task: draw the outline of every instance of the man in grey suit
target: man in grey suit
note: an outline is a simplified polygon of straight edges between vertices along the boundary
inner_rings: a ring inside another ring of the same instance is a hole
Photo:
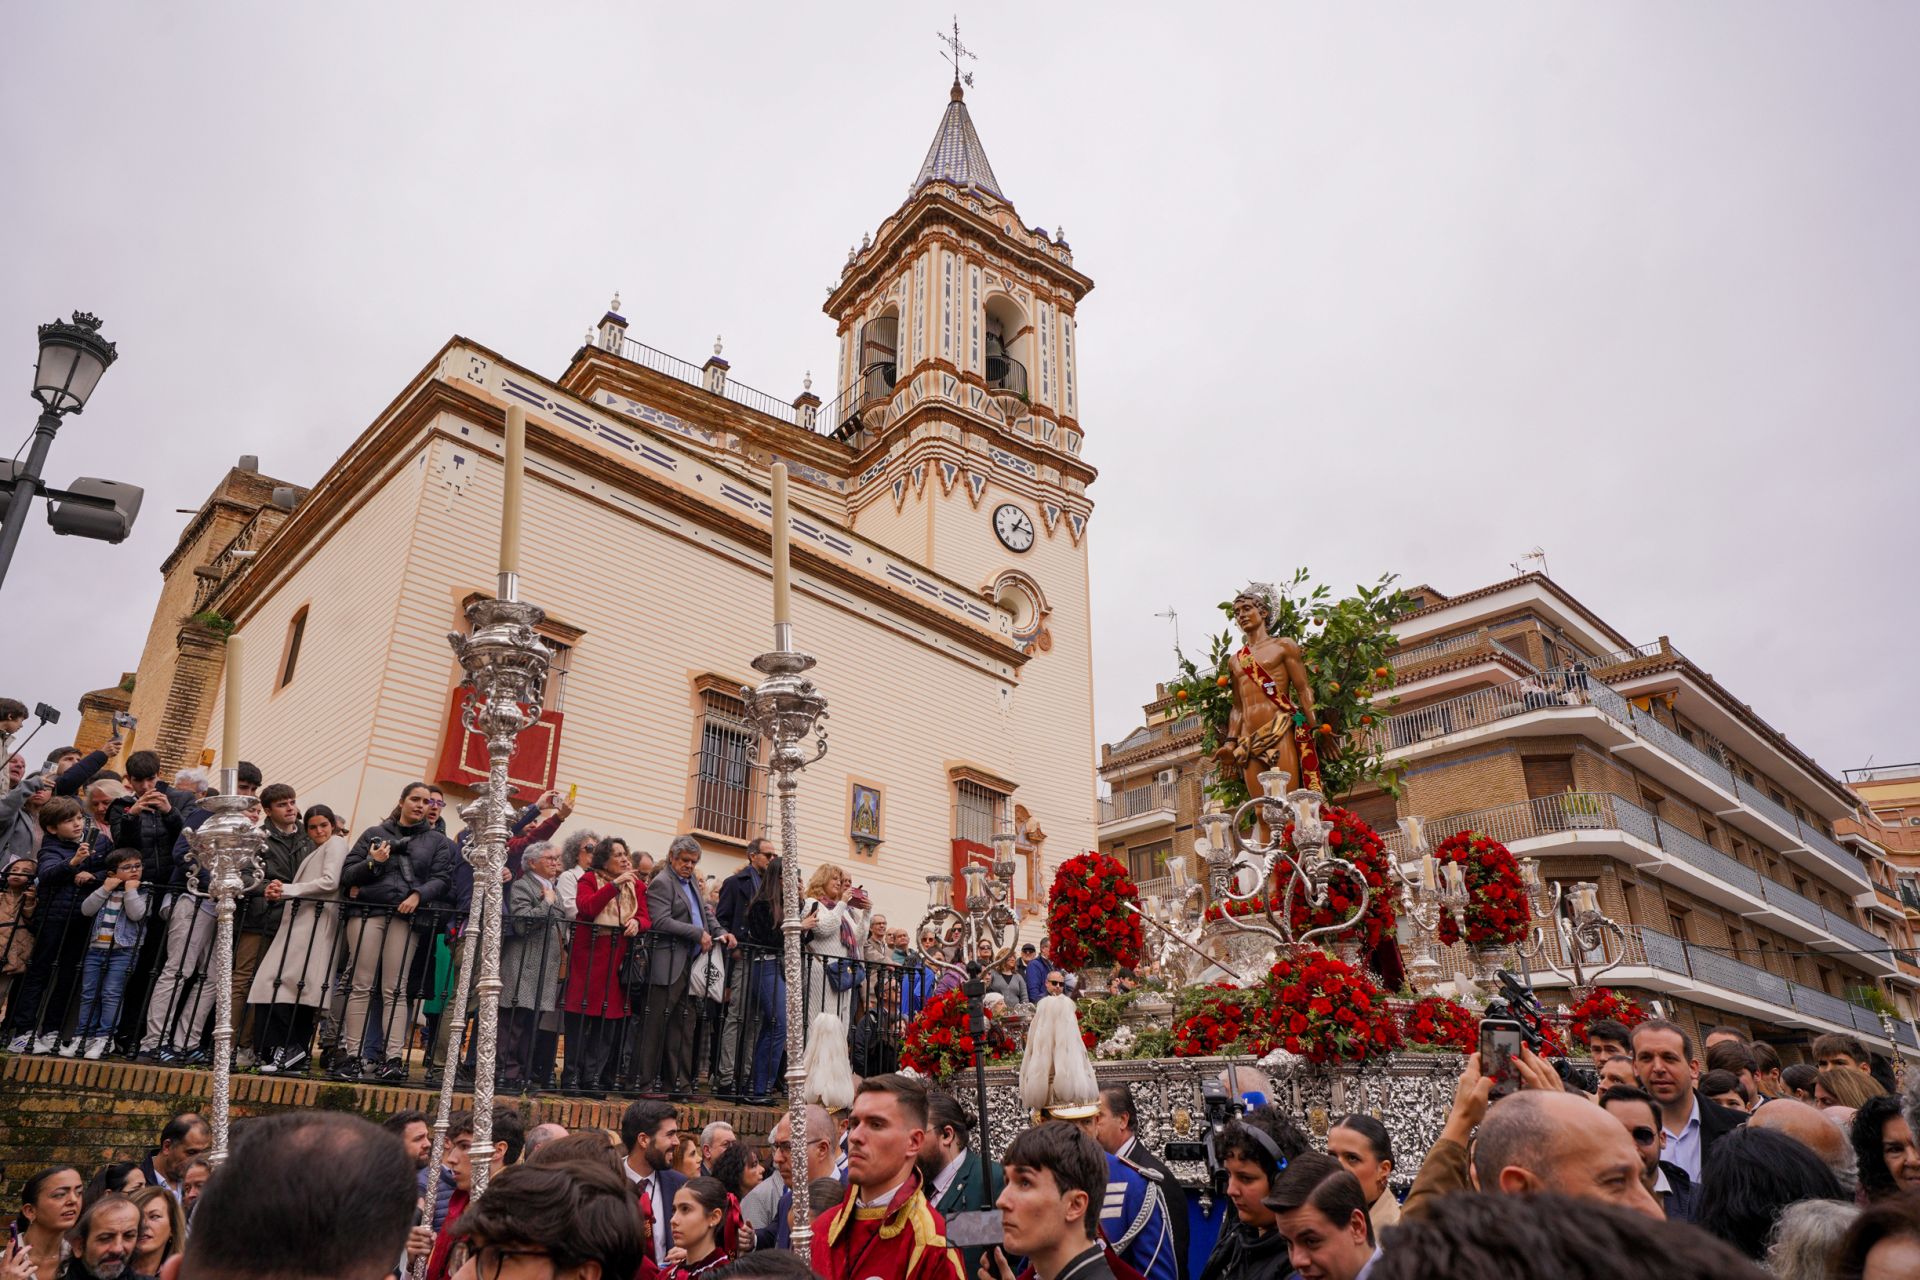
[[[658,869],[646,889],[651,925],[647,1000],[634,1076],[643,1089],[663,1089],[674,1101],[690,1097],[694,1065],[696,1004],[688,991],[692,961],[719,942],[729,948],[737,945],[734,936],[723,932],[706,900],[697,872],[702,850],[697,838],[682,834],[669,845],[666,866]]]

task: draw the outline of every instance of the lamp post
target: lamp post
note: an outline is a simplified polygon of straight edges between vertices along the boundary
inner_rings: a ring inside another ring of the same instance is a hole
[[[52,443],[65,415],[81,413],[103,373],[117,356],[115,345],[99,337],[99,318],[87,313],[74,311],[71,321],[55,321],[39,326],[39,351],[32,395],[42,406],[23,470],[10,463],[0,464],[0,501],[5,513],[0,522],[0,583],[4,580],[34,496],[44,496],[57,503],[54,514],[55,531],[119,542],[127,535],[142,494],[139,488],[83,479],[76,490],[52,490],[41,480]],[[121,491],[121,502],[103,495],[102,489]]]
[[[968,1000],[969,1032],[973,1040],[977,1114],[983,1167],[991,1165],[987,1086],[984,1074],[987,1044],[985,1007],[986,974],[976,954],[981,941],[992,947],[991,967],[1004,963],[1016,944],[1018,916],[1011,906],[1012,886],[1017,868],[1012,852],[1017,837],[1004,820],[994,835],[995,859],[991,869],[974,862],[961,869],[965,885],[961,911],[953,904],[951,876],[929,875],[929,907],[916,928],[916,937],[933,928],[943,941],[959,941],[963,949],[967,979],[961,988]],[[981,1211],[992,1211],[987,1181],[983,1176]]]

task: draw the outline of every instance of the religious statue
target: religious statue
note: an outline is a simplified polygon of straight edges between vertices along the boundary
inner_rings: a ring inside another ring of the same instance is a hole
[[[1234,619],[1245,635],[1245,643],[1230,657],[1232,708],[1223,742],[1214,754],[1221,767],[1240,770],[1250,795],[1262,794],[1257,775],[1268,769],[1287,772],[1290,786],[1318,791],[1322,786],[1318,757],[1313,740],[1316,724],[1312,691],[1297,643],[1270,633],[1276,604],[1273,586],[1254,582],[1237,594],[1232,603]]]

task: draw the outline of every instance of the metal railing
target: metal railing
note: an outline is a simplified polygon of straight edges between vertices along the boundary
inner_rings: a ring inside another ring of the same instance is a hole
[[[989,389],[1010,391],[1024,400],[1028,393],[1027,370],[1021,362],[1008,355],[989,355],[985,359],[984,380]]]
[[[1486,628],[1479,628],[1472,632],[1431,641],[1396,651],[1389,655],[1388,662],[1396,668],[1409,668],[1448,654],[1478,648],[1489,639]]]
[[[1880,953],[1883,957],[1889,946],[1887,940],[1876,935],[1829,909],[1823,909],[1824,924],[1828,931],[1863,952]]]
[[[1707,874],[1756,898],[1763,897],[1764,877],[1698,838],[1676,828],[1663,820],[1657,820],[1660,847]]]
[[[1811,925],[1822,928],[1826,925],[1825,913],[1818,904],[1795,891],[1768,878],[1762,882],[1766,901]]]
[[[1857,859],[1811,823],[1801,821],[1757,786],[1737,777],[1725,763],[1643,711],[1637,709],[1611,687],[1580,668],[1557,668],[1388,716],[1360,736],[1366,745],[1388,752],[1432,739],[1544,710],[1593,707],[1612,719],[1627,731],[1654,746],[1793,835],[1798,845],[1819,854],[1853,880],[1866,881],[1867,875]]]
[[[1730,990],[1757,995],[1781,1007],[1788,1007],[1791,1003],[1790,984],[1788,980],[1766,970],[1731,958],[1716,952],[1687,945],[1686,950],[1692,976]]]
[[[1598,669],[1624,665],[1643,658],[1653,657],[1675,652],[1667,642],[1656,641],[1629,647],[1598,656],[1583,656],[1580,660],[1590,669]]]
[[[574,919],[586,902],[521,878],[508,887],[501,961],[499,1084],[504,1089],[600,1096],[655,1092],[762,1098],[779,1088],[786,1005],[779,948],[719,948],[721,967],[697,962],[697,948],[679,936]],[[280,1074],[305,1077],[324,1066],[337,1078],[399,1085],[433,1076],[453,1060],[472,1072],[471,1029],[442,1022],[467,922],[444,888],[411,913],[338,895],[268,902],[254,894],[242,898],[236,922],[240,947],[234,987],[235,1047]],[[209,964],[215,917],[198,895],[145,886],[129,891],[142,916],[110,948],[92,948],[95,918],[78,910],[81,898],[53,867],[38,915],[0,925],[0,956],[21,940],[29,961],[9,992],[4,1038],[22,1051],[116,1058],[133,1054],[188,1067],[206,1062],[215,1000]],[[807,1016],[831,1006],[846,1025],[854,1071],[864,1074],[897,1070],[906,1023],[935,992],[957,984],[951,973],[913,956],[839,959],[809,950],[802,958]],[[689,970],[706,984],[688,986]]]
[[[1854,1025],[1852,1014],[1853,1005],[1842,999],[1796,982],[1791,985],[1793,1007],[1804,1013],[1846,1026]],[[1878,1026],[1876,1018],[1875,1029],[1877,1033]]]
[[[622,358],[690,385],[707,389],[705,368],[623,336],[619,353]],[[801,426],[800,411],[791,403],[729,377],[724,380],[721,394],[725,398],[790,425]],[[821,420],[832,422],[823,409]],[[842,397],[837,397],[829,409],[838,405]]]
[[[1642,952],[1649,967],[1656,968],[1680,975],[1691,976],[1686,944],[1681,940],[1647,926],[1638,926],[1637,931]]]
[[[1098,798],[1099,820],[1102,824],[1161,810],[1173,811],[1177,805],[1177,788],[1175,784],[1156,782],[1143,787],[1134,788]]]
[[[1894,1019],[1895,1038],[1901,1044],[1909,1047],[1920,1048],[1920,1036],[1916,1035],[1914,1026],[1908,1021],[1898,1018]]]

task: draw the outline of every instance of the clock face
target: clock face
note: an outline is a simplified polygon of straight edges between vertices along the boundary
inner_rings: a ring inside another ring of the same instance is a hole
[[[1015,552],[1024,552],[1031,548],[1035,539],[1034,525],[1030,517],[1018,506],[1011,504],[1002,504],[995,509],[992,516],[993,528],[1000,541],[1009,549]]]

